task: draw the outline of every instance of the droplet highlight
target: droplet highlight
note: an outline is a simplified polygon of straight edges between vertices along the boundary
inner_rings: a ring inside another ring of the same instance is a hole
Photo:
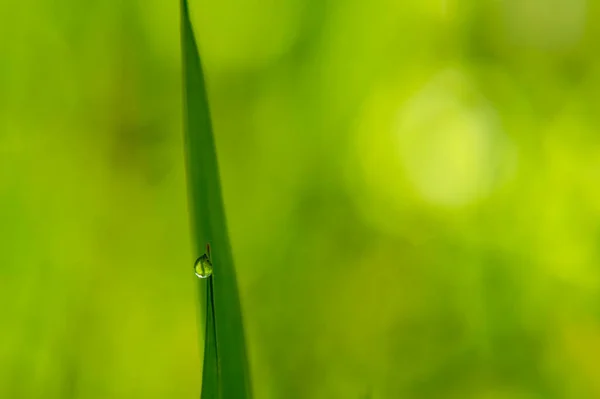
[[[203,254],[202,256],[197,259],[194,266],[194,270],[197,277],[204,279],[210,277],[213,272],[213,267],[209,257],[207,254]]]

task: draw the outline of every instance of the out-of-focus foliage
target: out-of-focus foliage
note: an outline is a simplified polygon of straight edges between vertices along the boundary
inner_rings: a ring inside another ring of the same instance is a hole
[[[433,1],[349,0],[191,0],[194,22],[205,64],[228,219],[240,286],[256,398],[519,398],[600,398],[600,183],[600,52],[600,4],[582,0]],[[183,159],[178,1],[140,1],[7,0],[0,5],[0,398],[190,398],[199,394],[200,366]]]

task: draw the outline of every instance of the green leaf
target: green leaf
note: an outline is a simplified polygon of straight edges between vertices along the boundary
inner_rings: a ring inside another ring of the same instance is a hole
[[[206,295],[205,342],[202,387],[201,399],[220,398],[219,393],[219,365],[217,348],[216,343],[216,335],[214,311],[213,280],[210,276],[206,281]]]
[[[217,159],[204,78],[199,54],[190,19],[188,0],[181,0],[181,28],[184,104],[184,129],[190,210],[196,258],[202,256],[209,243],[213,268],[213,277],[199,279],[200,303],[201,308],[206,308],[206,316],[200,320],[206,325],[205,339],[202,398],[237,399],[252,398],[249,371],[238,288],[222,198]]]

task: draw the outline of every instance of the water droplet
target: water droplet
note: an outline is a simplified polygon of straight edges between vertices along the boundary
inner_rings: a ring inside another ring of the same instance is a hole
[[[204,254],[195,261],[194,269],[196,276],[203,279],[211,276],[213,272],[213,267],[209,257],[207,254]]]

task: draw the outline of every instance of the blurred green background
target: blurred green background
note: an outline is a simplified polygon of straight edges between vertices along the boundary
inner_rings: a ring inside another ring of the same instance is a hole
[[[600,398],[600,2],[581,0],[301,0],[191,0],[195,27],[205,64],[225,200],[242,299],[255,396],[259,399],[382,398]],[[178,1],[152,0],[1,0],[0,9],[0,398],[191,398],[199,396],[201,376],[196,318],[197,302],[189,234],[183,153]]]

